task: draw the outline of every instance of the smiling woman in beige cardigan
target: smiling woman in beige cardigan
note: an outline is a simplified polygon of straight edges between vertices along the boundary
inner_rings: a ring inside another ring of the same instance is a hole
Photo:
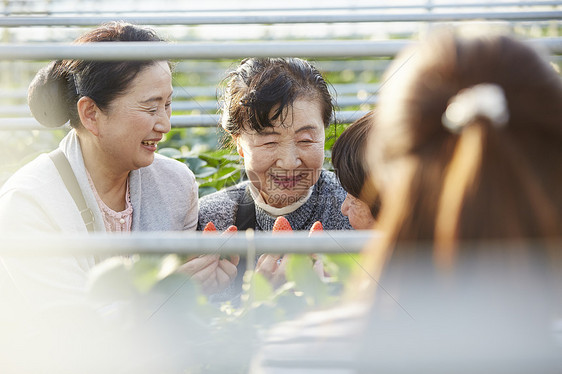
[[[44,126],[57,127],[69,121],[72,129],[59,145],[58,154],[70,164],[70,174],[77,178],[76,192],[84,198],[87,208],[82,213],[57,169],[62,165],[45,153],[14,174],[0,190],[0,226],[4,232],[30,233],[49,232],[64,233],[195,230],[197,223],[197,185],[193,174],[185,164],[156,154],[157,144],[170,129],[172,86],[171,70],[168,61],[126,61],[118,62],[70,60],[52,62],[39,72],[29,88],[29,104],[33,114]],[[4,257],[0,271],[9,281],[2,284],[13,284],[30,303],[43,305],[83,296],[89,270],[95,265],[94,257],[21,260]],[[204,290],[212,293],[226,286],[236,274],[236,265],[213,254],[196,258],[180,269],[201,283]],[[124,23],[109,23],[80,36],[75,43],[126,41],[164,42],[152,30]]]

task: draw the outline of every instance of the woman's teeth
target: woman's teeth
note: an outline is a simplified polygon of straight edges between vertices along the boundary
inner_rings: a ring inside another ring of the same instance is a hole
[[[157,144],[157,141],[142,141],[142,144],[149,146],[153,146]]]

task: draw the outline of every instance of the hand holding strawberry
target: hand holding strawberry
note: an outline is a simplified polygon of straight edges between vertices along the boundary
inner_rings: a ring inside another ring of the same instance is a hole
[[[235,278],[237,274],[237,265],[239,261],[239,256],[230,256],[230,260],[223,258],[218,254],[207,254],[189,259],[177,270],[180,272],[186,274],[199,283],[203,291],[208,294],[219,292],[228,286]],[[210,221],[206,225],[203,231],[204,235],[218,233],[215,224]],[[236,226],[230,226],[222,235],[231,235],[237,231]]]
[[[272,254],[265,254],[259,257],[256,267],[256,272],[264,275],[275,287],[285,282],[285,269],[287,261],[289,257]],[[278,216],[273,226],[272,232],[273,236],[282,232],[293,232],[292,228],[288,220],[282,216]]]

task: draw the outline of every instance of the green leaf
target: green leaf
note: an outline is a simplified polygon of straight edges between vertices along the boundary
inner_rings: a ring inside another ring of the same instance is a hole
[[[239,162],[240,156],[233,151],[228,149],[220,149],[219,150],[208,152],[206,152],[199,154],[200,158],[206,161],[213,166],[217,166],[220,164],[225,162],[225,160],[230,162],[235,161]]]
[[[94,300],[105,303],[134,298],[137,293],[136,289],[132,281],[132,277],[128,269],[131,265],[131,260],[120,257],[114,257],[104,261],[93,268],[90,273],[88,283],[88,293]]]
[[[280,293],[276,297],[275,302],[276,300],[277,320],[279,321],[283,319],[293,318],[300,315],[310,307],[310,303],[306,299],[302,293],[295,293],[294,289],[290,288]]]
[[[190,321],[197,318],[196,316],[199,306],[199,300],[200,294],[197,286],[191,281],[187,275],[175,272],[157,282],[147,294],[142,298],[138,304],[140,308],[144,310],[151,320],[159,320],[164,321],[168,324],[172,321],[177,324],[177,328],[195,327]]]
[[[174,158],[178,158],[182,156],[182,154],[178,149],[169,147],[167,148],[163,148],[158,150],[158,153],[167,157]]]
[[[153,256],[144,256],[137,260],[133,265],[131,272],[132,281],[136,288],[140,291],[144,293],[148,291],[158,282],[159,266],[160,260]]]
[[[195,174],[199,169],[207,164],[207,162],[203,160],[198,157],[186,157],[185,156],[184,161]]]
[[[270,300],[273,296],[274,290],[272,286],[266,278],[261,274],[255,273],[252,278],[250,290],[253,294],[253,302],[262,302]]]
[[[232,167],[230,168],[225,168],[220,170],[219,173],[219,178],[216,179],[218,180],[227,180],[233,178],[233,180],[234,184],[239,178],[240,168]]]
[[[220,157],[214,157],[210,155],[207,153],[202,153],[198,155],[200,159],[205,161],[210,166],[215,167],[219,167],[222,160]]]
[[[359,269],[359,254],[345,253],[339,254],[327,254],[323,255],[324,266],[327,272],[330,276],[335,278],[340,282],[344,282],[348,281],[350,277],[353,273]]]
[[[226,154],[222,156],[222,158],[227,160],[232,161],[240,162],[241,158],[238,154]]]
[[[294,254],[288,259],[286,269],[286,277],[288,281],[294,281],[296,289],[303,292],[305,297],[309,303],[318,305],[327,300],[328,295],[328,291],[327,287],[313,270],[313,262],[311,257],[307,255],[298,255]]]
[[[140,256],[138,260],[134,262],[131,270],[132,281],[139,291],[146,292],[150,290],[155,284],[175,271],[179,265],[179,259],[177,255],[170,255],[166,256]]]
[[[198,169],[196,170],[198,171],[194,171],[195,176],[198,178],[205,178],[210,176],[214,174],[219,170],[213,167],[203,167]]]
[[[164,294],[171,298],[177,298],[179,302],[183,302],[187,305],[194,305],[198,303],[198,294],[196,285],[186,275],[178,273],[173,273],[165,277],[155,284],[151,292],[160,293]]]
[[[198,191],[199,197],[200,198],[209,194],[213,193],[217,191],[217,188],[216,188],[212,186],[200,186]]]

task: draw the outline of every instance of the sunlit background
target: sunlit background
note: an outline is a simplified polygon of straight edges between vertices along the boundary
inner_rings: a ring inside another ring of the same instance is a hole
[[[95,25],[97,20],[144,19],[161,35],[173,42],[232,41],[381,40],[415,40],[424,35],[432,28],[450,24],[492,27],[509,31],[526,38],[545,38],[561,36],[561,19],[487,20],[439,21],[442,15],[485,14],[495,12],[540,12],[562,10],[561,2],[529,1],[493,1],[494,6],[488,1],[478,0],[456,1],[407,0],[395,1],[361,1],[357,0],[337,1],[289,1],[279,2],[215,0],[197,2],[115,1],[78,1],[36,0],[30,1],[6,0],[0,3],[0,42],[4,45],[49,42],[70,42],[83,32]],[[17,130],[19,122],[10,119],[32,119],[26,103],[26,90],[33,76],[47,61],[4,60],[0,53],[0,130],[2,134],[0,152],[0,185],[17,169],[40,153],[53,149],[66,130]],[[381,75],[392,56],[363,58],[344,57],[312,59],[333,86],[333,92],[340,110],[363,112],[375,107]],[[237,61],[228,59],[178,60],[174,77],[175,95],[172,115],[195,115],[218,114],[217,88],[229,69]],[[197,159],[206,152],[221,159],[225,154],[235,162],[235,156],[228,156],[229,152],[211,153],[219,148],[221,135],[213,124],[207,123],[206,127],[172,130],[163,146],[175,150],[167,155],[187,158],[192,168],[213,167],[217,165],[203,165]],[[319,22],[333,16],[371,16],[376,22]],[[274,23],[295,15],[312,17],[316,21],[301,23]],[[342,131],[333,127],[327,136],[326,149],[327,165],[329,169],[330,148],[335,136]],[[208,182],[209,178],[221,179],[211,168],[197,173],[201,182]],[[404,22],[382,21],[376,17],[407,15],[412,21]],[[185,17],[210,20],[212,24],[182,23]],[[267,24],[248,23],[247,17],[255,17],[269,17]],[[434,15],[434,22],[415,21],[425,15]],[[200,192],[205,194],[223,186],[222,182]],[[88,26],[75,26],[79,19],[84,25],[84,19],[90,20]],[[49,23],[49,19],[58,21],[46,26],[35,26],[41,22]],[[557,64],[561,64],[559,56],[552,59]],[[25,22],[11,22],[15,17]],[[228,20],[228,24],[221,23],[220,18]]]

